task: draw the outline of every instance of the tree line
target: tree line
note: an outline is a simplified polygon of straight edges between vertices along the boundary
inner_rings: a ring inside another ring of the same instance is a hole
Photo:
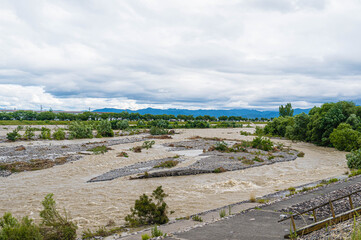
[[[192,121],[196,120],[201,121],[255,121],[259,120],[264,121],[269,120],[265,118],[254,118],[252,119],[248,118],[244,118],[240,116],[221,116],[217,118],[212,116],[206,115],[202,116],[198,116],[178,114],[177,116],[170,114],[166,114],[158,115],[148,114],[130,113],[125,111],[118,113],[107,113],[85,112],[80,113],[76,114],[75,113],[59,112],[48,111],[40,112],[31,111],[23,110],[11,112],[0,112],[0,120],[26,120],[31,121],[36,120],[41,121],[48,120],[71,121],[78,121],[101,120],[107,120],[118,119],[134,121],[145,120],[143,121],[158,120],[175,120]]]
[[[264,132],[269,135],[285,137],[289,139],[310,142],[321,146],[334,147],[339,150],[351,151],[361,148],[361,106],[356,106],[355,103],[348,101],[341,101],[334,103],[326,103],[319,107],[312,108],[308,114],[303,113],[293,116],[292,105],[280,106],[280,117],[276,118],[265,126]]]

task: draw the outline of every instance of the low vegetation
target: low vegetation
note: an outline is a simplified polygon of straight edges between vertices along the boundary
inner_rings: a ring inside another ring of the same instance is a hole
[[[202,216],[201,218],[199,215],[194,215],[192,218],[193,221],[203,222]]]
[[[47,159],[33,159],[29,161],[23,161],[7,163],[1,163],[0,166],[0,170],[7,170],[12,172],[12,173],[16,172],[31,171],[39,170],[49,168],[54,166],[63,164],[67,162],[67,157],[59,157],[53,160]]]
[[[51,138],[51,130],[48,128],[42,127],[41,130],[40,138],[46,140],[52,139]]]
[[[100,237],[105,237],[124,231],[124,228],[122,227],[114,227],[109,229],[103,226],[104,227],[100,227],[95,231],[94,232],[88,229],[82,232],[82,240],[90,240],[97,239]]]
[[[87,124],[84,122],[80,122],[76,121],[78,122],[72,122],[69,127],[69,138],[72,139],[93,138],[93,134],[92,131],[93,127],[89,124]]]
[[[150,134],[153,135],[166,135],[168,134],[168,130],[165,129],[160,127],[159,127],[154,126],[150,128]]]
[[[130,156],[125,152],[124,151],[119,153],[118,152],[117,157],[124,157],[128,158]]]
[[[153,168],[171,168],[176,166],[176,164],[177,166],[179,162],[175,160],[167,160],[169,161],[165,161],[159,164],[154,166]]]
[[[59,128],[58,129],[57,128],[53,134],[53,138],[56,140],[64,140],[65,138],[65,133],[63,129]]]
[[[20,138],[22,136],[17,132],[20,130],[16,129],[11,132],[7,133],[7,138],[9,141],[13,141],[13,142]]]
[[[347,163],[348,167],[351,169],[361,169],[361,149],[357,149],[359,150],[350,151],[352,152],[346,155]]]
[[[102,146],[97,146],[88,150],[89,151],[93,152],[95,154],[103,154],[107,152],[109,152],[107,151],[112,149],[104,145],[100,145]]]
[[[13,217],[11,213],[5,213],[1,219],[0,220],[0,239],[3,240],[43,240],[43,236],[40,232],[40,227],[33,223],[33,221],[27,217],[23,217],[20,221],[17,219]]]
[[[134,152],[139,153],[143,150],[141,149],[147,149],[152,148],[152,147],[155,143],[155,141],[153,140],[151,141],[147,141],[143,142],[142,146],[137,146],[130,149],[130,150]]]
[[[0,220],[0,239],[3,240],[75,240],[77,227],[73,222],[69,221],[68,216],[65,210],[64,216],[59,213],[56,209],[56,204],[53,198],[53,194],[48,194],[42,202],[43,210],[39,213],[42,220],[40,225],[35,224],[32,220],[27,217],[23,217],[20,221],[13,217],[11,213],[5,213]]]
[[[135,201],[135,204],[133,208],[131,208],[131,213],[125,217],[125,220],[129,226],[133,227],[137,226],[157,224],[163,224],[169,221],[167,214],[168,205],[165,203],[164,198],[167,197],[162,188],[162,186],[158,186],[153,192],[151,196],[145,194],[141,195],[139,199]]]
[[[143,148],[148,150],[149,148],[153,148],[152,147],[155,143],[155,141],[153,140],[151,141],[147,141],[143,142],[142,147]]]
[[[97,130],[97,137],[114,137],[114,132],[112,128],[112,126],[110,122],[106,120],[103,120],[99,122],[96,128]]]
[[[217,168],[212,172],[217,173],[222,173],[228,171],[222,167],[218,167],[220,168]]]
[[[223,208],[219,213],[220,218],[224,218],[226,216],[226,212]]]

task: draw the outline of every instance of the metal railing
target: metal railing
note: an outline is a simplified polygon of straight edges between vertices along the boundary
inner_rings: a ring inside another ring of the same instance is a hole
[[[351,196],[357,193],[361,192],[361,188],[360,190],[355,191],[337,198],[328,201],[328,202],[321,204],[317,206],[301,212],[294,214],[293,214],[290,216],[282,219],[277,222],[281,222],[289,219],[291,219],[292,226],[294,231],[292,232],[296,232],[297,231],[295,222],[294,218],[297,216],[301,216],[304,214],[312,211],[315,224],[317,222],[317,218],[316,216],[317,212],[316,210],[322,207],[329,205],[331,210],[332,215],[332,219],[335,219],[336,215],[335,214],[333,203],[334,202],[348,197],[351,210],[355,209],[354,208],[353,202]]]

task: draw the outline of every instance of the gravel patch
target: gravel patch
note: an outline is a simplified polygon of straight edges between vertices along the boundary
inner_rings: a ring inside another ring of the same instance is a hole
[[[214,150],[209,151],[205,150],[211,148],[219,141],[211,140],[198,139],[191,141],[183,141],[163,145],[170,148],[169,151],[196,150],[204,149],[203,153],[198,156],[203,157],[194,163],[186,167],[172,169],[170,170],[158,172],[152,172],[146,175],[135,177],[139,179],[145,178],[175,176],[192,175],[208,173],[213,173],[219,169],[223,169],[220,171],[234,171],[259,166],[272,164],[277,162],[292,161],[297,158],[298,151],[289,149],[272,153],[257,149],[247,148],[245,152],[222,152]],[[237,142],[233,141],[225,141],[230,146]]]
[[[49,145],[38,145],[30,146],[32,145],[21,146],[0,147],[0,165],[6,165],[18,163],[29,163],[35,160],[44,160],[55,161],[60,158],[65,157],[67,158],[67,162],[75,161],[81,159],[83,154],[93,154],[86,151],[97,146],[103,146],[101,145],[109,146],[128,143],[138,142],[143,140],[143,136],[138,136],[136,137],[130,137],[118,139],[114,139],[96,142],[63,144],[65,145],[58,144],[52,145],[50,142]],[[0,177],[6,177],[11,175],[11,171],[2,169],[0,172]]]
[[[91,182],[108,181],[115,179],[116,178],[137,174],[147,172],[153,170],[154,170],[154,166],[155,166],[166,161],[173,160],[180,162],[184,161],[184,159],[180,158],[175,159],[171,157],[170,158],[166,158],[148,161],[136,163],[122,168],[112,170],[94,178],[93,178],[87,182]]]

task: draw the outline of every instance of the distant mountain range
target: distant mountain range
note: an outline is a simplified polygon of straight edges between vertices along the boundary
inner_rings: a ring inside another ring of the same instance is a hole
[[[200,110],[177,109],[159,109],[149,108],[137,110],[133,110],[109,108],[105,108],[101,109],[97,109],[92,112],[113,112],[117,113],[121,112],[126,111],[130,113],[138,113],[142,115],[145,114],[160,115],[165,114],[169,115],[172,114],[176,116],[179,114],[188,115],[192,115],[195,117],[200,116],[207,115],[215,117],[226,116],[241,116],[245,118],[272,118],[280,116],[278,111],[262,111],[246,109],[241,109],[219,110],[206,110],[198,109]],[[294,115],[296,115],[303,112],[308,113],[311,109],[294,109]]]

